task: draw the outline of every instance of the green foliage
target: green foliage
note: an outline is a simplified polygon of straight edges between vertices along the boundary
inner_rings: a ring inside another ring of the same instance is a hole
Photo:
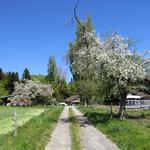
[[[37,96],[36,97],[36,98],[32,100],[32,105],[51,105],[52,103],[52,97],[47,97],[39,95]]]
[[[14,82],[19,81],[19,76],[17,72],[6,72],[8,73],[3,72],[1,68],[0,69],[0,97],[5,96],[12,93],[14,90]]]
[[[4,74],[2,68],[0,68],[0,79],[1,81],[4,77]]]
[[[57,83],[56,81],[54,85],[53,83],[54,92],[53,96],[59,101],[61,101],[69,97],[70,95],[70,91],[68,85],[66,81],[62,79],[63,80],[59,80]]]
[[[75,40],[76,44],[77,47],[83,46],[84,47],[86,46],[82,43],[85,43],[81,40],[83,40],[84,33],[85,34],[82,27],[80,27],[82,26],[78,24],[78,23],[77,21],[77,25],[76,38]],[[94,28],[93,30],[92,20],[91,16],[88,16],[85,21],[82,21],[78,18],[82,25],[84,26],[85,32],[93,32]],[[89,42],[91,41],[86,41]]]
[[[47,78],[50,83],[55,82],[58,78],[58,70],[55,58],[54,56],[50,56],[48,64],[48,72],[47,70],[48,73]]]
[[[93,88],[94,90],[94,94],[91,87],[91,92],[92,94],[87,96],[83,96],[89,93],[85,91],[84,90],[83,92],[84,88],[81,88],[81,84],[85,86],[83,84],[84,83],[79,84],[77,82],[76,87],[76,88],[80,89],[78,91],[80,96],[83,101],[85,101],[85,99],[90,100],[92,103],[92,100],[97,101],[97,103],[101,103],[106,99],[117,99],[119,98],[118,94],[118,90],[117,86],[113,86],[116,84],[112,79],[108,78],[105,76],[102,77],[98,80],[95,79],[95,75],[92,67],[90,67],[90,57],[89,60],[87,55],[86,58],[88,61],[84,62],[85,68],[83,72],[80,72],[80,69],[76,63],[77,62],[79,61],[76,55],[76,54],[80,49],[89,47],[93,39],[89,38],[87,39],[86,37],[86,44],[84,39],[83,38],[84,35],[82,27],[78,24],[77,23],[77,28],[75,41],[70,43],[69,44],[69,49],[68,58],[71,72],[73,76],[73,80],[76,81],[85,80],[95,82],[93,86],[97,88],[96,92],[95,93],[95,88]],[[92,21],[91,17],[89,17],[84,21],[80,21],[84,27],[86,32],[94,32]],[[85,90],[86,88],[90,89],[90,87],[87,87],[86,85]]]
[[[40,75],[31,75],[31,80],[36,81],[38,81],[42,83],[47,84],[48,82],[45,75],[42,75],[38,74]]]
[[[94,101],[94,97],[92,96],[97,95],[98,88],[95,82],[94,81],[86,80],[80,80],[82,81],[77,81],[76,84],[78,92],[80,96],[82,102],[85,103],[85,101],[88,106],[90,104],[93,99]]]
[[[61,80],[60,82],[60,86],[59,90],[63,98],[64,99],[68,98],[70,95],[70,93],[67,82],[65,80]]]
[[[19,127],[17,131],[18,131],[17,137],[15,139],[12,135],[12,133],[4,135],[0,135],[0,142],[1,140],[0,149],[3,150],[45,150],[45,147],[56,124],[59,117],[61,113],[63,108],[61,107],[50,107],[43,113],[39,116],[35,117],[21,127]]]
[[[78,61],[75,54],[78,50],[87,46],[88,44],[89,46],[92,39],[90,40],[86,40],[86,44],[83,37],[84,35],[83,30],[79,24],[77,22],[77,28],[75,40],[74,42],[69,43],[68,62],[69,60],[70,70],[73,76],[73,78],[75,81],[83,79],[86,79],[86,76],[87,76],[91,78],[92,78],[92,74],[88,74],[91,72],[88,72],[85,77],[85,75],[84,75],[79,72],[80,68],[77,67],[74,62],[77,61]],[[90,16],[84,21],[80,21],[84,27],[86,32],[93,32],[93,29],[92,20]]]
[[[23,73],[22,78],[23,79],[25,79],[30,80],[31,78],[29,70],[26,68],[25,69]]]
[[[68,86],[70,94],[71,95],[77,95],[78,93],[75,82],[73,81],[69,83]]]
[[[7,81],[3,80],[1,81],[0,82],[0,97],[8,95],[8,93],[6,89],[5,88],[6,82]]]
[[[8,95],[8,91],[5,89],[6,81],[4,80],[0,80],[0,106],[2,104],[1,97],[6,96]]]
[[[7,79],[7,82],[5,86],[6,90],[7,88],[8,94],[12,94],[12,93],[14,90],[14,82],[18,82],[19,80],[19,76],[17,72],[8,72],[7,74],[6,72],[5,79],[6,81]]]
[[[47,81],[52,84],[52,86],[54,90],[54,92],[53,97],[56,98],[57,101],[61,101],[65,99],[70,96],[70,92],[68,86],[68,85],[65,79],[65,74],[63,70],[61,69],[63,68],[58,67],[56,63],[55,57],[51,56],[50,56],[48,64],[48,73],[46,77],[46,81]]]

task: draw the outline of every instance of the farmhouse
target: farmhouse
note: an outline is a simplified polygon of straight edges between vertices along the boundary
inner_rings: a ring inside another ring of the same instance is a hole
[[[2,102],[2,105],[6,105],[5,106],[10,103],[10,100],[7,99],[11,97],[11,95],[7,95],[9,96],[5,96],[1,98]]]
[[[79,95],[74,95],[76,96],[72,96],[66,99],[65,102],[66,103],[69,105],[75,105],[80,104],[80,99]]]
[[[150,95],[146,94],[142,92],[137,92],[139,93],[132,93],[127,95],[127,97],[126,102],[127,100],[126,108],[136,108],[134,109],[138,108],[136,109],[143,108],[148,108],[149,110],[150,106]]]

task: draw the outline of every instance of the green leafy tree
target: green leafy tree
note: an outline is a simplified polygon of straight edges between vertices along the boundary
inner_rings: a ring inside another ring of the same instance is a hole
[[[45,84],[49,82],[46,80],[46,76],[44,75],[39,75],[41,74],[37,75],[31,75],[31,80],[36,81],[38,81]]]
[[[95,98],[97,94],[98,89],[97,84],[94,84],[96,83],[90,80],[80,80],[82,81],[77,81],[76,84],[78,92],[80,96],[80,98],[83,104],[87,104],[88,107],[89,103],[90,105],[92,101],[96,99]]]
[[[70,93],[70,95],[77,95],[78,93],[75,82],[73,81],[71,81],[68,85]]]
[[[13,94],[12,93],[14,90],[14,82],[18,82],[19,80],[19,76],[17,72],[8,72],[6,73],[1,70],[3,69],[0,69],[0,97],[3,96],[5,96],[9,94]]]
[[[70,68],[70,70],[73,76],[73,79],[76,81],[83,79],[88,79],[93,77],[92,73],[90,72],[87,73],[86,71],[85,75],[82,71],[82,73],[79,71],[80,69],[74,62],[78,61],[78,58],[76,57],[76,53],[81,49],[85,48],[89,46],[92,40],[93,39],[86,39],[86,40],[85,42],[84,34],[83,30],[80,24],[77,23],[77,26],[76,37],[74,42],[70,42],[69,45],[68,60]],[[86,32],[93,32],[93,29],[92,20],[90,16],[84,21],[80,21]],[[86,68],[85,66],[86,70],[89,66],[90,68],[90,64],[89,63]],[[90,63],[90,59],[89,62]]]
[[[47,70],[48,73],[47,78],[50,83],[54,82],[58,80],[58,71],[56,61],[54,56],[50,56],[48,64],[48,72]]]
[[[5,80],[1,80],[0,83],[0,99],[3,95],[4,96],[8,95],[8,92],[5,87],[7,81]]]
[[[46,79],[49,83],[51,83],[54,90],[53,97],[56,98],[57,101],[61,101],[65,99],[70,96],[70,91],[67,83],[66,80],[65,74],[66,74],[64,70],[60,67],[57,66],[55,58],[56,57],[50,56],[48,64],[48,73]]]
[[[67,83],[66,80],[61,80],[60,82],[60,86],[59,90],[62,96],[60,96],[64,99],[68,98],[70,95],[70,91]]]
[[[61,79],[56,83],[54,84],[53,85],[54,92],[53,96],[58,100],[56,101],[61,101],[71,96],[71,92],[70,91],[69,86],[66,81],[67,80]]]
[[[22,78],[23,79],[25,79],[30,80],[31,78],[29,70],[26,68],[25,69],[23,73]]]
[[[97,93],[94,95],[98,100],[101,99],[101,101],[105,99],[105,97],[108,97],[108,91],[106,87],[106,81],[105,83],[103,79],[99,80],[99,83],[96,79],[95,70],[95,68],[93,68],[91,60],[90,53],[88,53],[88,49],[92,46],[91,44],[94,39],[91,37],[89,38],[85,36],[85,33],[90,33],[94,34],[94,30],[91,17],[88,17],[85,21],[81,21],[79,18],[80,25],[77,21],[77,28],[75,41],[70,43],[69,44],[68,61],[69,59],[70,70],[72,74],[73,78],[74,81],[87,80],[87,81],[89,80],[93,82],[98,88]],[[86,59],[84,59],[81,63],[85,65],[83,70],[81,72],[80,70],[80,66],[78,66],[78,61],[79,63],[78,57],[79,59],[78,55],[76,55],[81,49],[85,50],[85,48],[87,52]],[[83,29],[84,26],[84,31]],[[82,27],[81,25],[82,23]],[[76,88],[78,88],[77,86]],[[77,85],[78,87],[78,84]]]

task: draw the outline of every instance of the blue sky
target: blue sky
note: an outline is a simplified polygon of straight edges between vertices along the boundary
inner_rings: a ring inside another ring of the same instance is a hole
[[[74,39],[75,35],[75,23],[70,22],[73,15],[73,8],[76,0],[57,0],[53,1],[47,0],[0,0],[0,66],[6,71],[17,71],[21,75],[25,67],[29,68],[31,74],[47,74],[47,64],[49,56],[56,56],[57,64],[66,70],[68,79],[69,81],[71,77],[69,70],[63,58],[68,50],[68,43]],[[107,32],[112,31],[116,31],[125,36],[130,35],[138,40],[137,47],[140,51],[145,50],[150,50],[150,1],[148,0],[81,0],[78,9],[78,14],[83,20],[87,15],[91,15],[93,19],[93,24],[97,32],[102,36]]]

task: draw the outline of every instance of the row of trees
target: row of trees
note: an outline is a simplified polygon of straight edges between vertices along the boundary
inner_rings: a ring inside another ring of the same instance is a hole
[[[79,93],[82,100],[87,102],[93,98],[93,96],[96,101],[97,97],[103,99],[120,99],[120,107],[119,114],[122,118],[124,113],[126,102],[126,97],[129,92],[137,91],[141,91],[148,92],[150,87],[148,86],[149,80],[149,59],[148,59],[137,53],[136,53],[132,47],[133,40],[129,38],[124,37],[118,34],[114,33],[108,35],[104,38],[98,37],[92,26],[92,22],[90,16],[86,21],[82,21],[78,20],[80,23],[77,24],[77,28],[76,37],[75,41],[69,44],[70,50],[69,48],[68,58],[70,66],[71,71],[73,76],[74,82],[81,83],[76,87],[80,89]],[[89,96],[88,88],[91,93]]]
[[[81,54],[80,52],[80,49],[87,48],[90,44],[92,41],[92,39],[88,39],[88,40],[84,38],[84,31],[87,31],[89,33],[94,32],[94,27],[93,29],[92,21],[91,17],[88,17],[87,20],[81,22],[80,20],[79,20],[82,24],[84,26],[84,30],[83,30],[81,25],[78,23],[77,24],[77,28],[75,41],[69,43],[69,51],[67,55],[67,60],[69,64],[70,70],[72,74],[73,78],[72,85],[73,83],[76,89],[76,92],[80,95],[81,101],[84,105],[85,103],[88,105],[94,103],[101,103],[105,98],[106,91],[105,93],[104,90],[104,84],[98,84],[96,79],[95,78],[95,73],[93,69],[92,71],[91,64],[91,59],[87,56],[86,55],[84,60],[83,58],[83,62],[80,62],[79,58],[77,55],[79,52],[80,54],[79,55],[82,55],[82,51]],[[84,66],[80,66],[76,63],[82,63],[80,64]],[[84,70],[81,70],[82,67],[84,67]],[[85,71],[86,69],[86,73]]]
[[[66,78],[65,76],[65,72],[62,68],[57,66],[56,61],[54,56],[50,56],[48,63],[48,69],[47,73],[46,80],[48,83],[52,84],[54,90],[54,94],[52,95],[58,100],[56,101],[61,101],[67,98],[72,95],[71,90],[72,92],[71,86],[67,84]]]
[[[14,82],[18,82],[20,81],[19,77],[18,72],[7,72],[5,73],[2,69],[1,67],[0,70],[0,96],[4,96],[12,94],[12,93],[14,90]],[[30,79],[30,74],[28,69],[26,68],[23,73],[22,78],[23,79]]]
[[[6,72],[8,73],[3,72],[3,71],[0,67],[0,96],[5,96],[12,93],[14,89],[14,82],[19,81],[19,76],[17,72]]]
[[[58,101],[61,101],[67,98],[73,94],[73,92],[72,91],[76,89],[72,88],[72,85],[68,85],[67,80],[66,82],[65,74],[64,70],[60,67],[57,66],[56,62],[55,57],[51,56],[50,57],[48,61],[48,64],[47,75],[30,75],[30,71],[26,68],[25,69],[23,72],[21,80],[20,81],[19,76],[17,72],[11,72],[5,73],[1,68],[0,71],[0,96],[3,97],[1,96],[11,95],[14,91],[14,83],[17,82],[21,84],[24,79],[29,80],[38,81],[43,84],[47,84],[51,87],[52,84],[52,89],[54,90],[53,97],[54,98]]]

